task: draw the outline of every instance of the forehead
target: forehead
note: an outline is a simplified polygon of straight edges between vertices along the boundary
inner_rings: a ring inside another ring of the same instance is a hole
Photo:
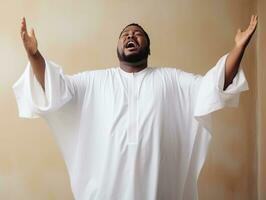
[[[125,32],[134,31],[139,31],[143,33],[145,32],[139,27],[134,25],[131,25],[127,27],[121,32],[121,34]]]

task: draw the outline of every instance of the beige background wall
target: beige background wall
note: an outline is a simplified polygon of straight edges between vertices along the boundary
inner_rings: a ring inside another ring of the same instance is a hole
[[[261,200],[266,199],[266,123],[265,125],[266,119],[266,89],[265,85],[266,75],[266,36],[266,15],[265,11],[266,7],[266,0],[260,0],[258,3],[258,12],[260,16],[260,26],[258,30],[257,53],[258,67],[257,72],[257,76],[258,92],[257,105],[258,137],[258,189],[259,199]]]
[[[37,1],[29,0],[5,1],[1,0],[0,5],[0,54],[1,58],[0,77],[0,119],[1,123],[0,136],[0,199],[11,200],[36,200],[73,199],[65,166],[59,151],[46,125],[41,119],[27,120],[18,118],[16,105],[11,86],[24,70],[27,60],[19,35],[21,17],[26,16],[29,26],[35,28],[40,50],[45,56],[63,66],[65,73],[72,74],[80,71],[113,66],[118,64],[116,56],[116,43],[121,29],[127,24],[133,22],[140,23],[149,33],[151,40],[151,49],[150,66],[164,66],[177,67],[187,71],[203,74],[214,65],[219,58],[230,50],[233,45],[234,36],[238,27],[244,28],[248,25],[251,14],[256,12],[257,1],[247,0],[221,0],[217,1],[209,0],[164,0],[127,1],[123,0],[103,1],[90,1],[86,0],[78,1],[63,0],[55,1],[49,0]],[[200,176],[199,185],[200,199],[207,200],[211,199],[222,200],[244,200],[257,199],[258,193],[265,196],[265,188],[261,187],[266,177],[265,164],[260,166],[265,155],[265,145],[259,139],[257,147],[257,127],[260,127],[260,138],[266,139],[263,134],[266,130],[262,125],[266,118],[265,103],[265,89],[262,89],[263,83],[265,58],[261,58],[265,52],[265,40],[262,36],[265,31],[265,21],[262,20],[260,39],[264,44],[260,46],[256,55],[256,41],[254,37],[242,61],[251,90],[242,94],[239,109],[225,109],[214,114],[214,125],[215,129],[209,151],[207,161]],[[256,115],[257,92],[261,95],[259,102],[264,111]],[[256,58],[260,58],[259,63],[258,78],[257,80]],[[264,178],[257,179],[257,173],[263,174]],[[261,5],[265,7],[263,0],[258,0]],[[257,126],[256,116],[261,120]],[[263,13],[261,7],[258,13]]]

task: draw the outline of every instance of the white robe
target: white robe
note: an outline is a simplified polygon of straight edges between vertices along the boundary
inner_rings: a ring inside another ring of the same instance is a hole
[[[136,73],[128,73],[119,68],[113,68],[83,72],[72,76],[64,75],[61,68],[52,62],[46,60],[45,81],[45,93],[44,93],[29,64],[21,77],[13,86],[18,106],[20,117],[32,118],[41,116],[46,120],[52,130],[64,158],[68,171],[74,196],[78,200],[198,200],[197,180],[205,159],[210,138],[210,113],[226,106],[237,106],[240,92],[248,89],[248,85],[241,67],[231,85],[223,92],[226,54],[217,63],[205,76],[196,75],[173,68],[146,68]]]

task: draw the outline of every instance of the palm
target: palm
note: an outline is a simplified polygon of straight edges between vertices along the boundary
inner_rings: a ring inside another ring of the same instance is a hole
[[[237,46],[247,46],[248,43],[256,29],[257,25],[257,16],[253,15],[252,15],[249,26],[245,31],[241,31],[239,28],[235,37],[235,42]]]
[[[23,41],[24,46],[28,54],[34,55],[37,51],[37,42],[34,32],[33,28],[29,34],[27,31],[27,30],[25,18],[23,18],[21,26],[21,37]]]

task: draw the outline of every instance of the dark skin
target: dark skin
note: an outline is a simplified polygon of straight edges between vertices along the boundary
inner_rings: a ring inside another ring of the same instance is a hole
[[[45,91],[45,75],[44,77],[45,71],[45,61],[43,57],[38,50],[37,45],[38,47],[37,42],[34,31],[32,28],[30,32],[27,31],[26,21],[24,17],[23,18],[21,24],[21,38],[22,38],[25,49],[30,62],[34,73],[37,79],[41,85],[44,91]]]
[[[248,27],[245,31],[241,31],[239,28],[235,37],[235,44],[231,51],[230,51],[226,61],[225,68],[225,79],[224,90],[232,83],[233,79],[237,73],[243,56],[246,48],[256,29],[258,21],[258,16],[252,14],[251,18],[250,23]]]
[[[248,28],[244,31],[242,31],[239,28],[235,37],[235,44],[231,51],[230,51],[225,64],[225,77],[224,90],[231,84],[234,78],[238,71],[245,50],[256,29],[258,21],[258,16],[252,15]],[[38,49],[37,41],[33,29],[28,33],[26,25],[26,21],[23,17],[21,25],[21,37],[30,62],[32,66],[34,74],[45,92],[45,82],[44,78],[45,70],[45,61]],[[135,26],[129,26],[124,30],[119,39],[117,47],[119,52],[127,55],[134,54],[138,53],[141,49],[146,47],[148,43],[146,38],[143,32],[139,27]],[[148,57],[138,62],[127,62],[119,60],[120,68],[127,72],[131,73],[138,72],[142,70],[147,67]],[[134,41],[137,45],[131,48],[125,48],[125,45],[128,40]]]
[[[120,37],[119,38],[117,47],[119,52],[122,53],[123,51],[125,55],[135,54],[139,52],[142,48],[146,47],[148,43],[144,33],[143,32],[139,27],[135,26],[129,26],[122,32]],[[120,68],[129,73],[141,71],[143,69],[147,67],[148,59],[147,61],[147,58],[138,62],[132,63],[127,62],[119,60]],[[136,48],[126,48],[126,43],[130,40],[134,40],[138,44]]]

